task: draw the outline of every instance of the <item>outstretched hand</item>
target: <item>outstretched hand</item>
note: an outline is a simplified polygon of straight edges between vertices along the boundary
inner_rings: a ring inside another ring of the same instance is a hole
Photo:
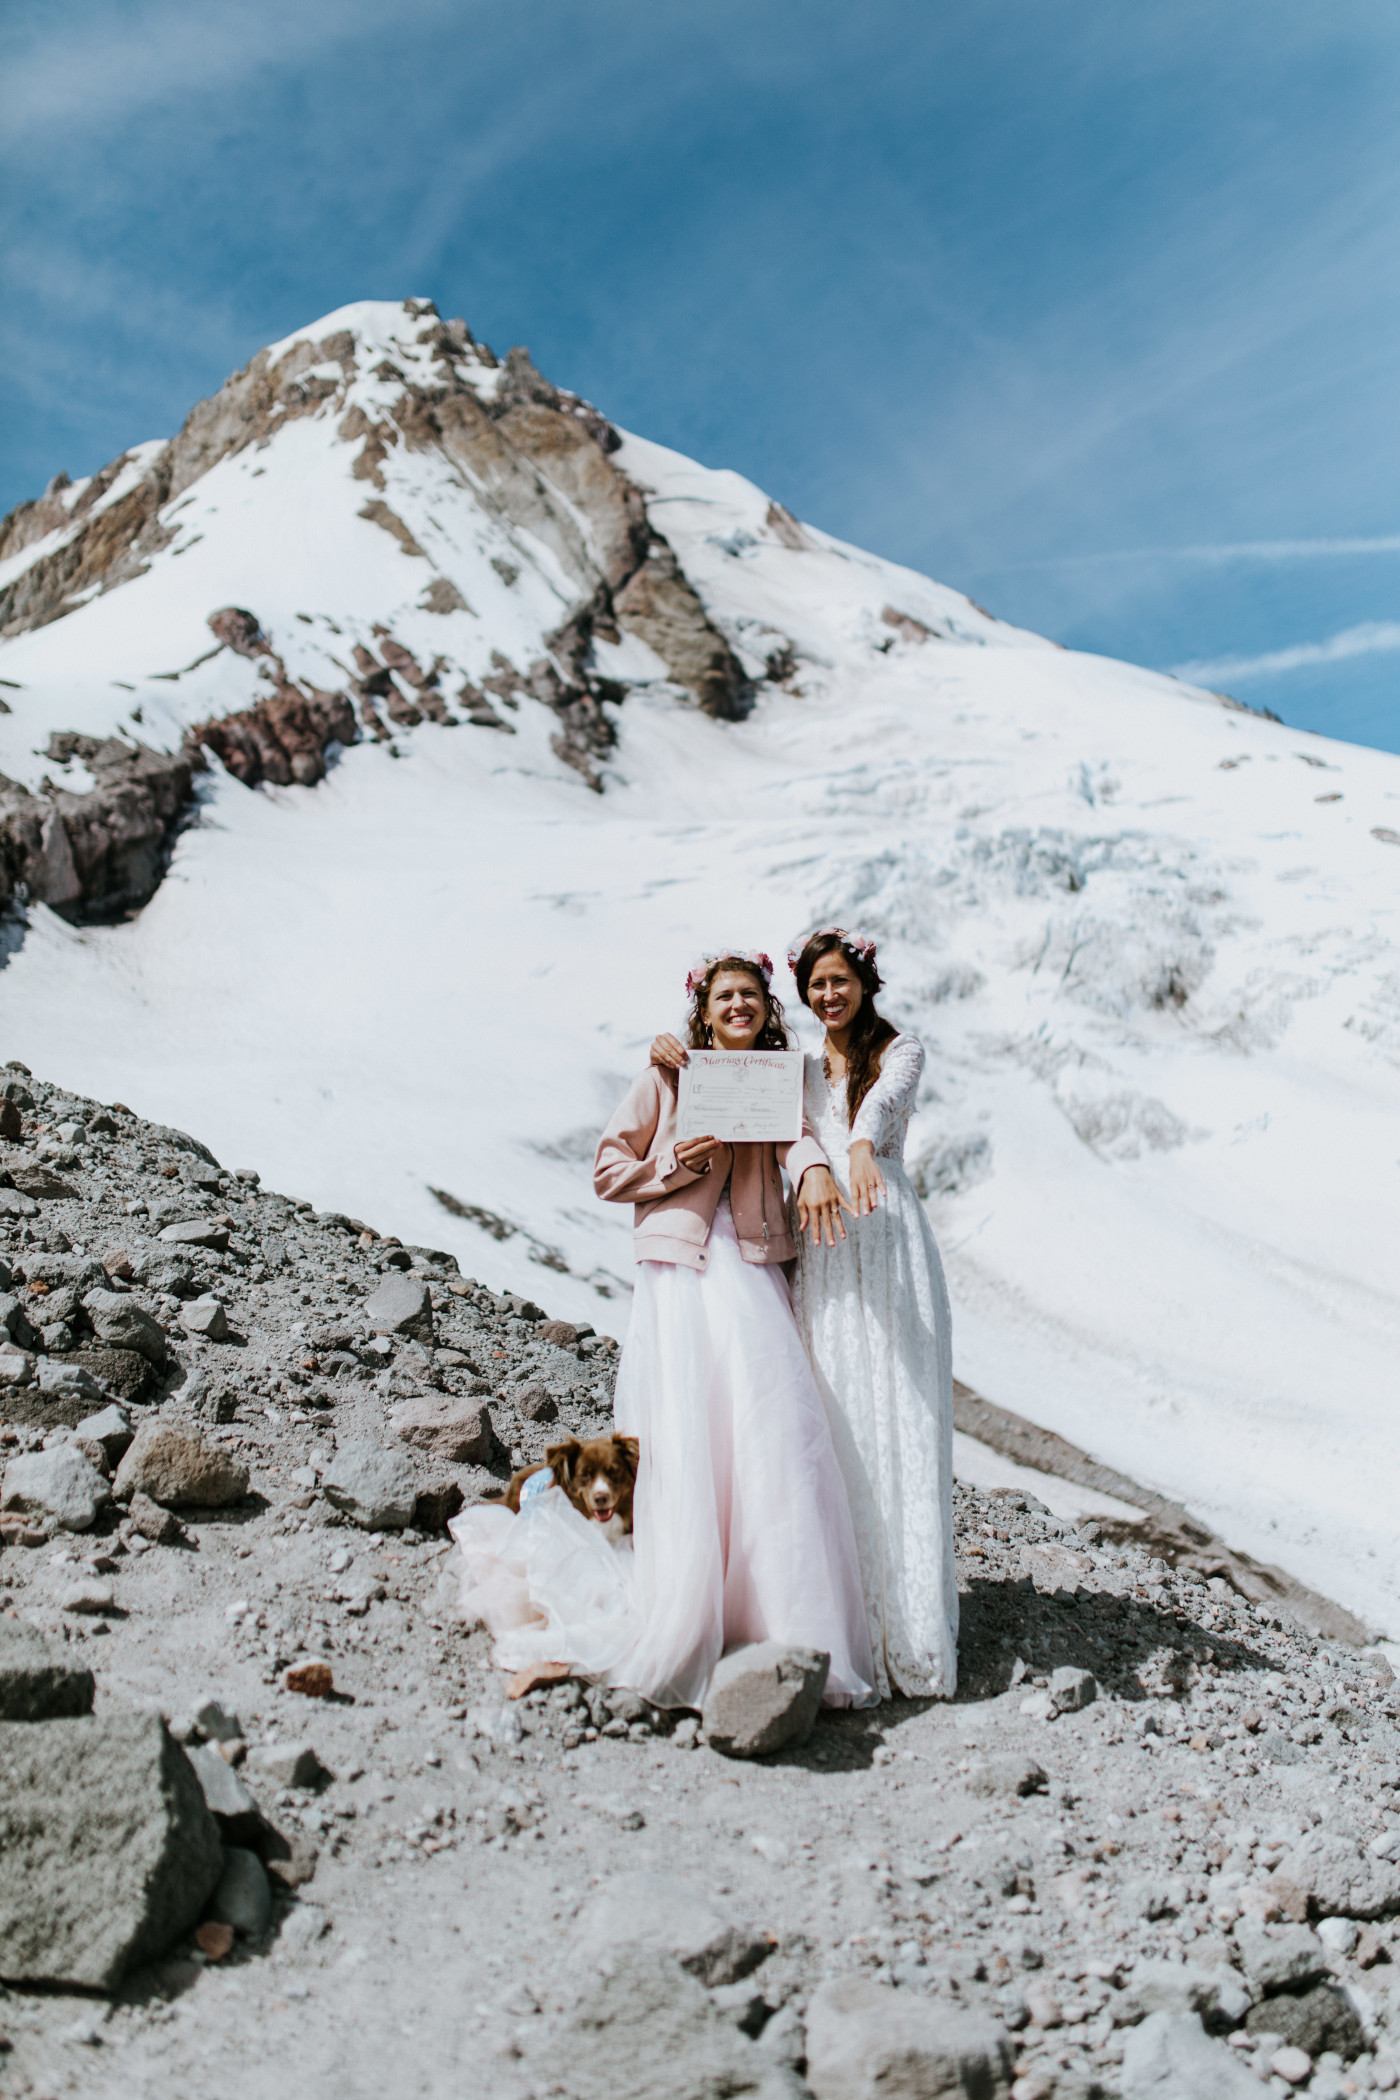
[[[856,1215],[863,1217],[870,1215],[877,1209],[885,1191],[885,1183],[875,1160],[873,1144],[867,1140],[858,1140],[850,1146],[849,1180]]]
[[[676,1071],[689,1062],[689,1053],[674,1034],[662,1033],[655,1038],[651,1047],[650,1062],[665,1069]]]
[[[856,1215],[853,1204],[844,1196],[827,1168],[820,1166],[809,1168],[802,1177],[797,1194],[797,1207],[800,1230],[809,1232],[814,1246],[835,1247],[837,1237],[844,1241],[846,1234],[840,1213],[844,1209]]]

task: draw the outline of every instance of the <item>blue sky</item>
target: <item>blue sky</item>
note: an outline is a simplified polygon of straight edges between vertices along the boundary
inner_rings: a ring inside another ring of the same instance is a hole
[[[258,346],[355,297],[431,296],[501,350],[515,342],[630,428],[751,476],[817,524],[965,588],[991,609],[1072,644],[1192,673],[1303,726],[1400,750],[1400,491],[1396,370],[1400,315],[1400,15],[1389,0],[1172,0],[1169,6],[1078,0],[483,0],[236,0],[208,9],[186,0],[12,0],[0,29],[0,430],[0,508],[173,427]]]

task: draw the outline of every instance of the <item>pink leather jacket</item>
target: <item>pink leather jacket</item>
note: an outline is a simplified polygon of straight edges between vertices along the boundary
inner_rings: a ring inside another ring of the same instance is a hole
[[[728,1175],[730,1201],[743,1259],[755,1263],[785,1263],[797,1256],[779,1171],[785,1165],[795,1189],[809,1168],[828,1163],[804,1116],[802,1137],[790,1145],[746,1144],[722,1147],[704,1170],[695,1173],[676,1159],[676,1096],[674,1083],[659,1067],[649,1066],[636,1080],[602,1135],[595,1158],[594,1187],[600,1199],[634,1203],[634,1250],[637,1259],[676,1263],[702,1270],[708,1266],[707,1244],[713,1220]]]

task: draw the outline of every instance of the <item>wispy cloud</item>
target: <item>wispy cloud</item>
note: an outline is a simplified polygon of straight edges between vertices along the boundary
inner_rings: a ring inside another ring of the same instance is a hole
[[[115,15],[88,2],[60,17],[40,13],[27,40],[21,30],[10,39],[0,100],[6,151],[15,155],[66,126],[79,136],[90,126],[115,126],[156,105],[189,93],[234,94],[250,74],[270,68],[323,63],[332,47],[382,32],[384,15],[376,0],[332,0],[331,6],[297,10],[269,0],[232,0],[216,9],[191,10],[180,0],[146,0]],[[448,0],[400,0],[396,16],[416,21],[443,13]]]
[[[1328,665],[1363,656],[1400,651],[1400,622],[1368,622],[1348,628],[1322,641],[1296,645],[1253,656],[1229,656],[1174,665],[1174,676],[1193,684],[1210,686],[1226,681],[1235,683],[1283,674],[1302,668]]]
[[[1237,561],[1265,563],[1320,560],[1400,554],[1400,534],[1389,535],[1319,538],[1131,548],[1048,557],[984,570],[989,574],[1140,563],[1153,565],[1176,562],[1219,566]]]

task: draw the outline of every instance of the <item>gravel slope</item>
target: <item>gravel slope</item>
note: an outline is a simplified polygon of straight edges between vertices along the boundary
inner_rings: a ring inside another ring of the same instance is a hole
[[[81,1653],[97,1674],[99,1710],[156,1706],[192,1744],[195,1713],[213,1696],[238,1719],[250,1751],[241,1769],[295,1864],[266,1938],[209,1963],[189,1944],[106,2000],[9,1990],[2,2003],[5,2090],[19,2094],[534,2094],[803,2092],[807,2002],[827,1977],[849,1971],[997,2022],[1012,2036],[1017,2100],[1192,2088],[1134,2085],[1132,2038],[1146,2013],[1203,2014],[1219,2050],[1280,2091],[1390,2091],[1400,1976],[1391,1959],[1400,1849],[1400,1705],[1383,1658],[1316,1639],[1229,1588],[1057,1520],[1026,1494],[957,1490],[963,1677],[957,1700],[823,1718],[805,1747],[761,1764],[729,1762],[639,1705],[562,1686],[508,1706],[482,1636],[455,1619],[442,1513],[563,1432],[605,1423],[616,1347],[461,1278],[451,1258],[377,1239],[361,1221],[321,1215],[218,1167],[191,1138],[63,1093],[11,1066],[0,1251],[22,1313],[46,1334],[30,1383],[0,1389],[6,1457],[66,1440],[99,1402],[72,1373],[136,1376],[84,1334],[78,1291],[94,1262],[168,1333],[168,1361],[131,1417],[164,1412],[250,1467],[248,1495],[224,1509],[180,1511],[183,1540],[151,1546],[114,1505],[76,1534],[8,1514],[0,1570],[5,1607]],[[418,1458],[420,1497],[414,1526],[371,1534],[337,1511],[316,1483],[346,1446],[398,1446],[389,1419],[403,1403],[437,1392],[488,1403],[499,1443],[484,1467]],[[626,1942],[714,1912],[734,1926],[699,1985],[663,1958],[634,1973]],[[427,1284],[433,1338],[371,1337],[366,1300],[390,1273]],[[257,1756],[276,1742],[312,1744],[325,1774],[317,1788],[278,1787]],[[225,1306],[230,1340],[192,1339],[181,1317],[213,1295]],[[285,1689],[288,1668],[328,1662],[335,1696],[314,1700]],[[601,1957],[652,2010],[634,2022],[597,1974]],[[226,1246],[179,1245],[158,1234],[183,1221]],[[110,1607],[68,1609],[81,1584],[108,1586]],[[69,1193],[22,1198],[41,1169]]]

